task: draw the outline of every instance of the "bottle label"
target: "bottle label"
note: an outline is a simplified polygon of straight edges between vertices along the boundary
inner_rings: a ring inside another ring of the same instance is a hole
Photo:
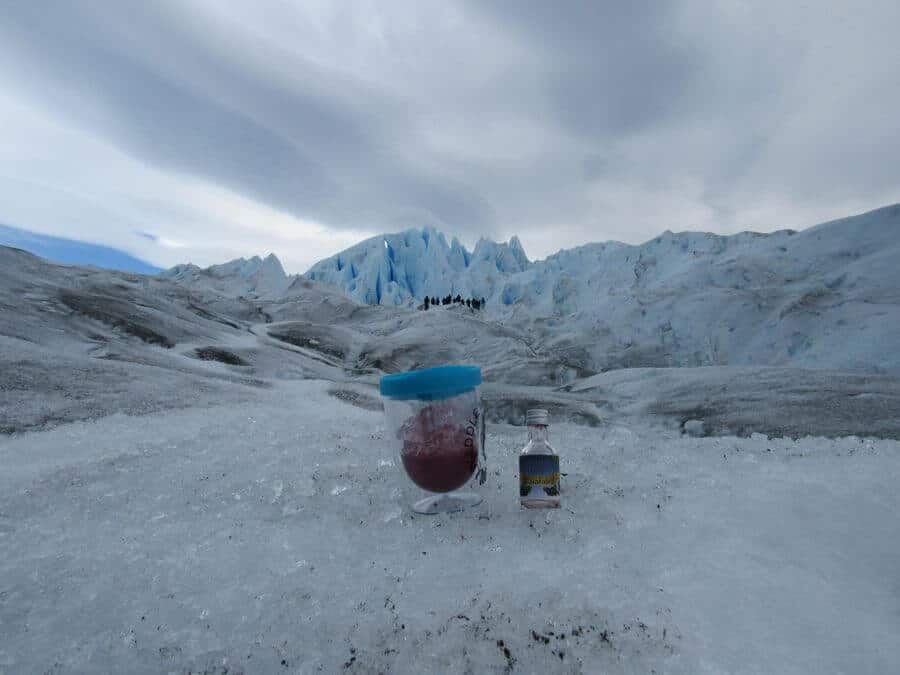
[[[520,488],[520,496],[536,498],[559,495],[560,468],[558,455],[520,455],[519,462]]]

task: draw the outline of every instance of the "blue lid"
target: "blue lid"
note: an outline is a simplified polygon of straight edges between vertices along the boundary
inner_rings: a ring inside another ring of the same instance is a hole
[[[458,365],[446,365],[383,376],[380,381],[380,391],[383,396],[399,400],[419,399],[424,400],[436,400],[445,399],[472,390],[482,382],[481,370],[478,366]]]

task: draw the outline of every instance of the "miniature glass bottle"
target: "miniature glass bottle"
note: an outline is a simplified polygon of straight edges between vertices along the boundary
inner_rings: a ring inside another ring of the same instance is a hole
[[[545,409],[529,409],[526,414],[526,423],[528,427],[529,438],[528,442],[521,452],[519,457],[520,501],[522,506],[528,508],[560,508],[559,490],[560,486],[560,465],[559,456],[548,440],[549,414]]]

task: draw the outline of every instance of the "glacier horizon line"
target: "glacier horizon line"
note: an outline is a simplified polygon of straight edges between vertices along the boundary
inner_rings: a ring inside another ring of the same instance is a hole
[[[803,227],[786,227],[766,232],[750,229],[744,229],[728,234],[722,234],[700,229],[680,229],[674,230],[667,228],[639,243],[629,243],[614,239],[590,241],[567,248],[562,248],[542,258],[528,259],[532,263],[543,262],[567,251],[575,251],[584,247],[601,245],[637,249],[667,235],[677,236],[690,234],[724,238],[752,235],[767,236],[783,232],[800,232],[816,228],[829,226],[851,218],[870,215],[900,207],[900,202],[897,202]],[[411,227],[400,230],[375,234],[318,261],[309,266],[306,271],[298,274],[303,277],[314,267],[320,263],[368,242],[407,234],[428,232],[438,234],[450,249],[454,244],[472,254],[481,242],[500,245],[516,243],[525,250],[518,235],[511,235],[506,241],[492,239],[484,235],[480,235],[471,251],[462,243],[457,235],[451,235],[447,244],[447,232],[433,225],[424,225],[420,227]],[[273,257],[280,262],[278,255],[273,250],[264,255],[257,254],[247,257],[242,256],[219,264],[215,266],[241,261],[250,262],[258,258],[262,260]],[[174,266],[193,265],[189,260]]]

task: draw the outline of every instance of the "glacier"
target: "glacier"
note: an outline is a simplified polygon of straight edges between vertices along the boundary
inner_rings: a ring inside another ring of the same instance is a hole
[[[189,264],[152,276],[56,264],[0,245],[0,594],[0,672],[672,672],[892,672],[900,661],[895,593],[900,471],[900,373],[897,369],[897,206],[800,232],[726,237],[668,232],[642,246],[597,243],[530,262],[517,242],[479,244],[472,253],[432,231],[376,238],[340,262],[387,294],[374,304],[327,281],[286,273],[274,255],[254,256],[203,269]],[[488,479],[478,509],[424,519],[407,510],[416,493],[387,441],[377,382],[382,374],[451,362],[479,364],[483,369]],[[519,510],[515,456],[525,440],[524,410],[548,408],[554,444],[562,454],[564,508],[549,515]],[[441,290],[490,296],[480,313],[458,305],[422,311],[397,288],[429,273]],[[429,269],[418,268],[412,251],[435,256]],[[390,244],[394,267],[382,265]],[[493,286],[464,286],[491,277]]]
[[[616,368],[733,365],[786,365],[887,370],[900,368],[896,336],[900,334],[900,268],[894,262],[900,255],[900,205],[891,205],[865,214],[826,223],[802,231],[784,230],[768,234],[745,232],[729,236],[692,232],[667,232],[639,246],[613,242],[589,244],[530,263],[516,237],[504,244],[480,240],[471,254],[454,239],[449,247],[444,236],[430,228],[374,237],[312,266],[306,277],[336,286],[361,303],[414,307],[427,295],[441,297],[449,293],[487,299],[486,315],[502,324],[526,327],[539,339],[576,353],[584,370],[602,371]]]
[[[502,244],[481,238],[471,253],[454,237],[449,245],[444,234],[430,226],[420,230],[412,229],[399,233],[372,237],[338,254],[317,263],[305,273],[306,278],[338,286],[351,297],[363,303],[393,306],[414,306],[422,302],[425,296],[443,297],[449,295],[467,297],[490,297],[506,277],[527,270],[531,265],[519,240],[516,236]]]
[[[203,288],[227,295],[238,297],[267,298],[278,297],[285,294],[297,276],[287,276],[276,254],[270,253],[264,258],[257,256],[233,260],[223,264],[202,268],[192,264],[178,265],[162,272],[161,276],[182,284]]]

